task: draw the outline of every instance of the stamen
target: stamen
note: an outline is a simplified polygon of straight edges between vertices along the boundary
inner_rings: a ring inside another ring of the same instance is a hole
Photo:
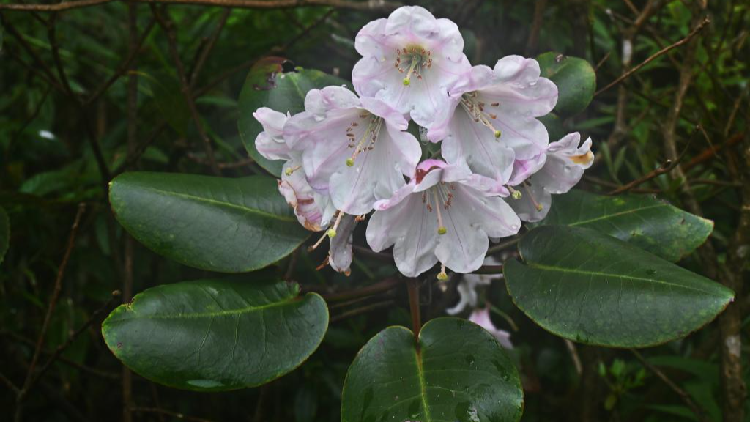
[[[497,119],[497,114],[485,113],[484,108],[487,104],[477,101],[478,96],[477,92],[472,92],[463,95],[461,98],[461,105],[476,123],[480,123],[493,131],[494,137],[498,139],[502,136],[502,132],[499,129],[495,128],[491,121]],[[491,106],[496,106],[500,103],[491,103]]]
[[[522,196],[522,195],[521,191],[517,190],[510,186],[508,186],[508,188],[511,193],[512,198],[517,200],[521,198]]]
[[[376,142],[383,123],[383,119],[376,116],[370,115],[371,118],[369,123],[358,143],[355,148],[353,133],[351,136],[347,133],[350,142],[349,147],[355,149],[355,150],[351,157],[346,159],[346,164],[349,168],[353,166],[358,155],[362,152],[373,149]]]
[[[543,205],[538,203],[535,199],[531,193],[528,186],[524,185],[524,188],[530,199],[532,203],[535,207],[540,212],[544,209]]]
[[[309,247],[308,248],[308,252],[312,252],[313,251],[322,244],[323,240],[327,238],[329,234],[325,233],[315,244]]]
[[[325,266],[329,264],[330,260],[329,256],[326,256],[323,262],[318,266],[315,268],[317,272],[318,271],[322,270]]]
[[[334,238],[336,235],[336,230],[338,227],[344,215],[344,213],[340,211],[339,211],[335,221],[333,225],[326,233],[330,238]]]
[[[302,166],[300,166],[302,165],[291,168],[287,168],[285,171],[286,176],[291,176],[295,171],[299,170]]]
[[[446,266],[443,264],[441,264],[441,271],[437,276],[438,281],[443,282],[447,281],[449,277],[448,276],[446,270]]]

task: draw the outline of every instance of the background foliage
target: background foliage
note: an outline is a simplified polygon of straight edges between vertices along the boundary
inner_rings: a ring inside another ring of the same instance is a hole
[[[157,255],[128,236],[115,219],[108,203],[108,181],[128,169],[238,177],[265,174],[269,164],[249,157],[239,135],[250,116],[239,114],[238,103],[246,78],[257,78],[264,66],[305,67],[348,78],[358,56],[352,44],[359,27],[396,7],[388,2],[341,2],[301,7],[282,7],[271,1],[261,7],[233,9],[190,5],[157,6],[161,21],[146,4],[115,2],[57,13],[2,10],[0,126],[0,255],[7,247],[0,269],[0,412],[30,420],[69,421],[127,420],[168,421],[178,418],[215,421],[339,421],[344,374],[360,348],[386,325],[409,325],[406,288],[394,278],[395,268],[358,250],[350,278],[318,267],[326,251],[306,252],[305,247],[278,264],[278,270],[305,290],[319,292],[329,303],[330,325],[319,349],[298,370],[262,387],[215,394],[170,389],[129,373],[109,350],[99,333],[102,320],[117,304],[150,287],[214,276],[178,263],[196,259],[187,251],[175,251],[174,261]],[[612,191],[651,194],[715,223],[710,239],[699,251],[682,256],[696,245],[671,244],[669,238],[649,238],[648,227],[617,227],[616,237],[641,229],[639,246],[734,289],[737,299],[718,320],[683,339],[638,352],[578,345],[548,334],[511,304],[503,283],[496,283],[486,296],[495,307],[495,324],[512,332],[512,358],[519,367],[525,394],[524,421],[750,421],[750,408],[745,401],[748,299],[742,292],[750,233],[750,156],[748,70],[750,7],[745,2],[557,0],[515,1],[416,1],[463,28],[467,55],[474,64],[492,62],[503,55],[553,51],[584,58],[594,66],[597,82],[592,105],[583,111],[560,105],[562,131],[578,130],[593,138],[598,161],[578,188],[603,195]],[[425,285],[420,299],[426,317],[440,316],[456,302],[455,276],[446,292]],[[680,224],[692,217],[672,208],[659,216],[665,225]],[[241,237],[216,244],[243,254]],[[158,242],[160,233],[144,229],[141,243]],[[152,219],[147,201],[130,211]],[[288,236],[304,240],[304,233],[281,227]],[[613,87],[607,86],[632,70],[636,71]],[[128,195],[114,183],[112,195]],[[559,201],[579,201],[574,192]],[[184,189],[199,189],[199,180]],[[354,243],[363,244],[360,229]]]

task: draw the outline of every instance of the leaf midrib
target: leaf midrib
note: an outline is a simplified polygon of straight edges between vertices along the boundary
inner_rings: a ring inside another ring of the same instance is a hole
[[[426,381],[424,376],[424,372],[422,358],[419,350],[415,350],[415,358],[417,367],[417,371],[418,379],[420,387],[420,396],[423,409],[424,409],[425,419],[423,422],[432,422],[429,412],[429,407],[427,401],[427,390]]]
[[[646,210],[655,208],[666,207],[671,206],[667,204],[658,204],[645,207],[631,209],[607,215],[601,216],[591,219],[578,221],[568,224],[568,226],[574,226],[583,225],[599,221],[617,217],[628,214]]]
[[[714,292],[699,289],[694,287],[671,283],[667,282],[663,280],[633,276],[621,274],[616,274],[592,271],[584,271],[577,269],[558,267],[531,262],[525,262],[529,267],[545,271],[549,271],[583,275],[590,276],[609,277],[625,279],[637,281],[650,282],[667,286],[680,288],[706,294],[714,295]]]
[[[227,310],[212,312],[208,312],[189,314],[157,314],[137,315],[137,311],[133,309],[126,313],[133,316],[128,318],[121,318],[113,322],[117,322],[138,319],[188,319],[211,318],[226,316],[239,316],[262,311],[267,309],[286,305],[295,301],[297,299],[296,295],[285,299],[279,302],[274,302],[266,305],[258,306],[250,306],[242,308]]]
[[[260,209],[245,207],[228,202],[224,202],[189,194],[164,190],[151,187],[141,187],[143,189],[161,194],[178,197],[199,202],[203,202],[218,206],[222,206],[227,208],[231,208],[239,210],[249,214],[253,214],[281,221],[290,222],[296,222],[296,219],[291,217],[286,217],[260,210]]]

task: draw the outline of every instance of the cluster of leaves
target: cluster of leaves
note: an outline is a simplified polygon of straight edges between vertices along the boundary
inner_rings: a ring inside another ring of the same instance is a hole
[[[567,346],[532,324],[579,343],[627,348],[657,345],[682,337],[708,322],[731,301],[731,291],[696,274],[702,272],[694,251],[708,238],[711,222],[644,194],[608,197],[605,190],[642,177],[660,166],[664,156],[660,130],[667,104],[661,97],[673,95],[677,73],[670,62],[681,59],[677,49],[627,82],[628,101],[619,106],[615,89],[594,98],[594,68],[590,64],[608,55],[596,72],[599,79],[612,79],[623,72],[618,44],[632,12],[624,4],[612,12],[602,2],[583,2],[583,40],[575,19],[560,18],[582,11],[555,3],[540,6],[544,24],[535,29],[532,4],[461,2],[432,3],[433,9],[466,27],[467,53],[475,63],[525,50],[556,50],[588,58],[580,59],[549,52],[538,57],[546,75],[559,84],[562,100],[545,122],[555,140],[556,132],[579,130],[589,133],[598,143],[602,163],[582,189],[557,198],[549,217],[519,239],[519,258],[505,262],[506,283],[495,283],[486,300],[501,314],[518,323],[510,360],[488,333],[461,319],[434,318],[421,329],[418,346],[407,329],[387,325],[410,325],[406,291],[382,256],[356,255],[351,277],[315,269],[325,252],[306,252],[304,245],[311,242],[277,191],[274,179],[280,169],[254,151],[253,141],[260,128],[250,115],[260,105],[293,112],[301,111],[302,97],[310,88],[341,83],[332,74],[348,75],[356,57],[351,44],[354,31],[386,9],[363,12],[329,9],[233,10],[227,19],[221,10],[170,7],[178,47],[191,75],[204,51],[211,52],[198,76],[190,76],[200,116],[194,120],[164,32],[145,7],[138,8],[138,27],[150,29],[129,75],[137,77],[137,122],[128,124],[128,76],[120,77],[101,98],[84,103],[116,71],[133,46],[123,35],[127,6],[116,4],[62,14],[45,26],[29,15],[7,13],[2,41],[9,65],[0,70],[2,79],[14,82],[1,100],[0,256],[5,256],[0,291],[7,306],[1,307],[0,375],[20,387],[34,352],[77,203],[88,205],[64,276],[63,299],[52,309],[43,355],[65,345],[61,358],[25,399],[29,420],[52,413],[56,420],[112,419],[113,409],[132,406],[142,420],[158,420],[165,408],[217,420],[367,421],[390,415],[416,421],[443,414],[462,420],[516,420],[521,414],[521,381],[526,393],[525,420],[694,420],[693,412],[628,353],[590,346]],[[731,152],[731,138],[745,130],[747,66],[735,59],[747,51],[741,29],[747,6],[713,5],[716,29],[701,39],[692,90],[677,132],[687,141],[696,122],[703,123],[707,139],[717,139]],[[720,420],[717,327],[665,344],[649,353],[649,364],[674,374],[690,397],[714,420]],[[681,143],[693,165],[692,180],[717,182],[702,184],[695,190],[707,218],[717,222],[713,236],[724,261],[742,199],[735,186],[720,184],[732,160],[703,152],[713,146],[695,141]],[[689,32],[688,22],[698,14],[677,1],[664,3],[651,20],[660,23],[659,35],[638,38],[634,56],[644,59]],[[120,379],[119,364],[102,345],[144,378],[187,390],[217,391],[267,384],[262,388],[207,396],[152,385],[136,377],[131,403],[123,403],[110,385]],[[65,342],[96,313],[111,291],[131,284],[135,292],[144,292],[115,310],[103,325]],[[455,300],[455,278],[446,293],[433,288],[434,279],[423,282],[422,308],[428,317],[440,316]],[[73,94],[58,91],[48,80],[59,77],[21,64],[35,63],[27,45],[53,70],[56,49]],[[663,173],[643,186],[680,205],[681,182]],[[121,170],[147,169],[113,178],[105,196],[95,145],[99,145],[111,176]],[[221,178],[195,173],[212,173],[197,123],[212,142]],[[598,416],[578,416],[568,397],[580,397]],[[260,60],[269,53],[327,72],[295,69],[284,61]],[[629,135],[617,142],[604,142],[625,126]],[[569,360],[584,356],[581,375]],[[10,409],[18,404],[9,394],[1,403]],[[516,256],[515,245],[495,252]],[[50,38],[49,26],[56,25],[58,39]],[[128,131],[135,131],[135,144],[128,143]],[[355,244],[362,244],[363,233],[355,232]]]

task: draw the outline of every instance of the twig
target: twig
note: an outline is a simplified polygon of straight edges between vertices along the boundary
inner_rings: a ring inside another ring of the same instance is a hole
[[[123,1],[127,1],[131,3],[201,5],[205,6],[226,7],[249,9],[273,9],[322,6],[359,10],[386,11],[394,9],[402,5],[389,1],[358,1],[336,0],[81,0],[77,1],[66,1],[54,4],[0,4],[0,10],[19,11],[54,12],[82,8]]]
[[[70,345],[77,338],[85,331],[107,311],[112,308],[112,307],[120,296],[120,291],[116,290],[111,293],[110,299],[91,314],[84,324],[67,338],[65,342],[58,346],[51,354],[51,355],[45,364],[40,368],[36,377],[36,381],[40,378]]]
[[[137,63],[129,58],[125,63],[122,72],[128,72],[127,95],[127,158],[136,155],[138,126],[138,88],[139,82],[137,74]],[[134,239],[126,233],[123,237],[124,249],[122,283],[122,303],[129,303],[133,296]],[[137,22],[138,12],[136,4],[128,4],[128,11],[129,53],[133,58],[140,49],[143,42],[154,26],[155,18],[151,20],[147,28],[139,39]],[[122,422],[133,422],[131,407],[133,406],[132,389],[133,380],[131,370],[123,364],[121,373]]]
[[[220,18],[217,27],[202,50],[194,65],[191,73],[190,74],[189,81],[191,89],[194,88],[199,75],[210,53],[213,49],[218,38],[228,19],[232,12],[231,8],[225,9]]]
[[[516,237],[504,242],[496,245],[489,248],[487,252],[487,255],[491,255],[496,253],[501,252],[512,246],[516,244],[520,241],[520,237]]]
[[[193,121],[203,142],[212,171],[216,176],[221,174],[216,162],[212,145],[210,140],[204,128],[196,107],[190,83],[187,77],[186,71],[182,61],[179,56],[176,39],[172,22],[161,14],[153,4],[151,4],[152,11],[157,21],[167,35],[168,47],[177,71],[181,86],[181,90],[188,106]]]
[[[132,62],[141,50],[143,44],[153,28],[155,24],[155,20],[153,18],[147,25],[140,37],[134,45],[132,43],[128,55],[115,72],[108,80],[103,83],[101,87],[96,90],[84,103],[87,105],[93,103],[102,95],[122,76],[127,72],[134,70],[131,66]]]
[[[378,302],[358,308],[345,312],[330,319],[330,323],[335,323],[343,320],[349,318],[378,309],[387,307],[393,305],[395,302],[391,299],[380,302]]]
[[[0,381],[2,381],[13,393],[17,395],[20,391],[18,387],[8,378],[2,373],[0,373]]]
[[[419,295],[419,279],[412,278],[407,281],[407,285],[410,311],[414,336],[417,349],[419,351],[419,335],[421,328],[420,302]]]
[[[85,210],[85,204],[81,203],[78,208],[68,239],[66,248],[56,276],[55,283],[45,316],[30,364],[23,384],[16,397],[16,409],[15,418],[16,422],[20,422],[22,415],[22,403],[28,391],[32,384],[34,371],[38,362],[51,319],[53,313],[58,301],[62,288],[62,282],[70,256],[74,247],[80,221]]]
[[[657,169],[653,170],[645,175],[639,178],[613,190],[606,194],[608,195],[616,195],[621,193],[626,192],[642,184],[659,176],[670,172],[679,164],[679,160],[672,162],[668,160]],[[684,151],[682,155],[684,156]]]
[[[649,362],[635,349],[629,349],[633,354],[641,363],[645,367],[663,381],[668,387],[674,391],[695,415],[700,422],[709,422],[709,420],[704,412],[683,389],[678,386],[661,371]]]
[[[593,184],[610,188],[618,188],[622,186],[622,185],[616,183],[592,176],[584,175],[583,179],[588,182],[593,183]],[[638,188],[634,188],[629,191],[635,193],[662,193],[662,189]]]
[[[502,273],[503,265],[482,265],[478,270],[474,271],[474,274],[500,274]]]
[[[132,155],[129,154],[126,160],[112,172],[112,178],[113,178],[121,174],[137,162],[140,157],[145,151],[149,145],[153,143],[164,130],[167,126],[166,122],[162,120],[147,138],[135,147]]]
[[[7,29],[11,34],[21,45],[24,49],[32,58],[36,64],[46,76],[49,83],[56,87],[60,92],[65,92],[63,87],[54,75],[50,68],[39,56],[33,48],[26,40],[22,34],[11,23],[6,20],[4,16],[0,13],[0,21],[5,29]],[[0,10],[2,9],[2,5],[0,5]]]
[[[26,120],[16,133],[14,137],[10,142],[11,145],[16,142],[20,138],[24,131],[38,116],[51,91],[52,87],[50,85],[45,92],[41,100],[40,100],[31,116]]]
[[[574,364],[575,370],[576,368],[576,373],[580,376],[582,376],[583,370],[583,366],[579,355],[575,345],[573,342],[567,339],[564,339],[564,342]]]
[[[119,374],[104,371],[89,367],[67,358],[61,355],[56,359],[60,362],[92,375],[108,379],[112,379],[116,380],[120,378]],[[4,330],[0,331],[0,335],[5,335],[32,348],[35,346],[35,341],[12,332]],[[42,353],[46,355],[50,355],[54,352],[47,350],[42,350]]]
[[[328,302],[348,300],[351,299],[365,296],[369,296],[389,290],[404,282],[404,280],[399,278],[387,278],[377,283],[367,286],[336,293],[323,294],[324,299]]]
[[[288,281],[292,279],[298,258],[300,251],[299,247],[291,254],[287,269],[284,276],[284,280]]]
[[[527,57],[533,55],[537,48],[537,44],[539,35],[543,21],[544,14],[548,0],[536,0],[534,4],[534,15],[529,36],[524,50]]]
[[[177,419],[192,422],[212,422],[210,420],[191,416],[176,412],[170,411],[164,409],[149,407],[139,407],[135,406],[130,408],[130,411],[134,412],[147,413],[152,413],[161,414],[173,417]]]
[[[686,37],[667,47],[659,51],[648,58],[645,61],[634,67],[603,88],[595,92],[594,96],[598,95],[623,81],[652,61],[674,49],[688,42],[706,26],[710,22],[709,18],[706,18],[691,31]]]
[[[50,20],[47,34],[49,41],[54,63],[63,87],[64,92],[79,110],[79,118],[88,114],[82,102],[73,91],[66,74],[59,52],[59,47],[56,36],[56,20],[57,14],[53,14]],[[109,169],[96,136],[89,124],[88,119],[84,118],[81,120],[94,156],[99,171],[101,176],[101,187],[106,196],[108,192],[108,182],[111,179]]]

